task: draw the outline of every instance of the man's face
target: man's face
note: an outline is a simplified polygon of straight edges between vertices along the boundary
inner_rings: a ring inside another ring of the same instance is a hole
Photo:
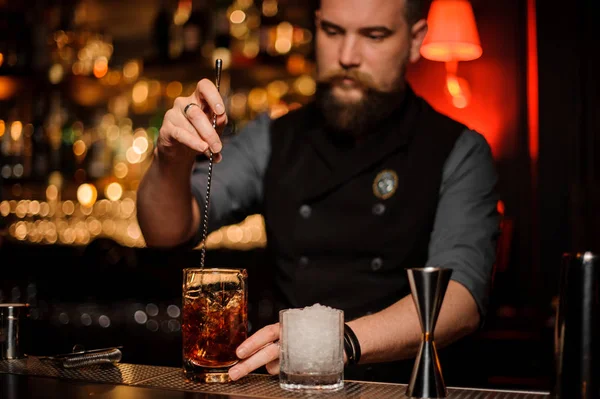
[[[419,57],[419,48],[426,31],[426,23],[423,19],[410,27],[406,20],[404,0],[322,0],[320,9],[316,15],[316,37],[317,79],[322,92],[318,94],[343,114],[336,123],[342,129],[350,127],[354,122],[352,115],[365,110],[371,100],[381,100],[402,92],[404,88],[404,73],[408,62],[416,62]]]

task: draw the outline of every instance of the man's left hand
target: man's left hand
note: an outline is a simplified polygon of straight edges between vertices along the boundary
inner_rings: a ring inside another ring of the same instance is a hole
[[[275,323],[267,326],[259,330],[247,339],[237,348],[236,354],[242,360],[231,368],[228,373],[231,379],[235,381],[247,375],[262,366],[266,366],[266,370],[271,374],[274,375],[279,373],[279,323]]]

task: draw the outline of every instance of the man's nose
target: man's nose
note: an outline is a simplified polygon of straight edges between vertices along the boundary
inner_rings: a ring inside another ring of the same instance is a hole
[[[359,43],[357,39],[351,36],[347,36],[342,40],[339,52],[339,62],[340,66],[344,69],[348,69],[359,66],[361,61],[361,56]]]

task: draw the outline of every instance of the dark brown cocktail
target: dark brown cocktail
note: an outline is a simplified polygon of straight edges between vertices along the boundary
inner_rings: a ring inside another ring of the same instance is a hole
[[[183,353],[183,365],[184,375],[191,380],[206,382],[225,382],[229,381],[227,370],[239,361],[234,351],[247,337],[247,274],[245,269],[195,269],[184,269],[182,327]]]

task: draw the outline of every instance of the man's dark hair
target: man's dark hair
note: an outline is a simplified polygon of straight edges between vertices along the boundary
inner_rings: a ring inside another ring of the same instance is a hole
[[[415,23],[422,18],[426,18],[429,6],[431,0],[405,0],[406,18],[409,25],[411,25]],[[314,10],[318,10],[320,7],[321,0],[312,0],[313,8]]]
[[[423,18],[426,18],[429,4],[429,0],[405,0],[406,14],[407,22],[411,25]]]

